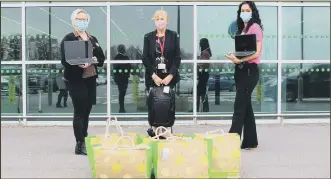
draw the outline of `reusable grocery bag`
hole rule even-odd
[[[94,166],[92,171],[94,178],[150,178],[151,174],[152,164],[152,150],[150,146],[146,144],[136,145],[134,144],[134,140],[129,136],[121,136],[116,142],[114,148],[102,148],[102,146],[96,146],[92,147],[93,152],[94,156],[93,165]],[[131,146],[120,146],[120,140],[127,140],[131,141]]]
[[[240,168],[241,158],[240,139],[239,135],[235,133],[225,133],[221,130],[217,130],[203,134],[195,134],[195,139],[203,139],[207,141],[208,151],[211,152],[211,156],[212,160],[211,165],[209,172],[209,178],[240,178]],[[217,134],[216,132],[221,132],[221,134]]]
[[[141,143],[142,143],[142,139],[141,135],[134,133],[125,133],[118,122],[116,117],[114,117],[114,120],[107,119],[106,128],[105,134],[100,134],[93,136],[87,136],[85,139],[86,150],[87,152],[89,162],[92,169],[93,170],[94,165],[92,164],[94,159],[94,154],[92,150],[93,146],[100,146],[103,148],[112,148],[114,147],[116,142],[119,142],[120,147],[121,146],[132,146],[131,142],[128,138],[124,138],[119,141],[117,140],[122,136],[128,136],[132,139],[134,140],[134,144],[137,145]],[[116,133],[109,133],[109,129],[112,123],[115,124],[116,129],[117,129]]]
[[[153,147],[153,166],[155,178],[208,178],[208,171],[210,164],[210,159],[208,156],[208,149],[205,140],[195,140],[189,137],[184,137],[172,136],[164,140],[159,140],[158,136],[164,135],[165,132],[160,135],[157,131],[160,127],[156,129],[156,135],[153,139],[152,145]],[[166,129],[166,132],[171,133],[170,131]]]

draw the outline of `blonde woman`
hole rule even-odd
[[[179,68],[181,63],[180,52],[180,48],[178,34],[174,31],[167,29],[167,25],[169,22],[169,17],[166,11],[162,10],[159,10],[154,13],[153,19],[155,24],[156,30],[145,34],[144,39],[143,54],[142,60],[144,65],[146,69],[145,77],[145,81],[146,89],[149,91],[150,88],[162,85],[168,86],[173,89],[178,81],[180,80],[179,72]]]
[[[84,141],[85,137],[88,135],[87,130],[88,129],[89,117],[92,107],[92,105],[96,105],[96,79],[98,76],[97,66],[102,67],[104,63],[105,57],[102,49],[99,44],[97,39],[86,31],[91,20],[89,15],[84,9],[78,9],[72,12],[71,18],[72,24],[74,28],[73,31],[66,35],[63,39],[61,43],[61,62],[64,67],[64,77],[68,82],[68,86],[69,94],[72,99],[74,109],[73,124],[73,128],[76,141],[75,154],[80,155],[86,155],[86,149]],[[79,41],[77,40],[91,41],[93,48],[93,59],[99,62],[96,64],[71,65],[66,62],[64,52],[64,41]]]

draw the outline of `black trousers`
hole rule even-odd
[[[87,132],[88,129],[89,117],[92,107],[96,102],[96,80],[95,76],[90,78],[84,79],[82,83],[75,84],[69,83],[68,86],[69,93],[72,99],[73,107],[74,107],[73,126],[74,134],[77,142],[78,141],[84,141],[85,137],[87,137],[88,133]]]
[[[60,89],[60,91],[58,95],[58,99],[57,103],[58,105],[61,104],[62,99],[63,97],[64,103],[65,105],[67,102],[68,94],[68,90],[66,89]]]
[[[257,133],[256,128],[255,118],[252,106],[251,97],[253,91],[258,82],[259,78],[259,69],[257,64],[245,64],[241,70],[237,64],[235,70],[234,79],[235,77],[236,90],[236,94],[234,106],[234,111],[232,121],[232,125],[230,129],[229,133],[237,133],[241,136],[243,129],[243,136],[242,147],[254,147],[258,145]]]
[[[206,73],[204,74],[199,74],[199,78],[197,86],[197,111],[199,111],[200,105],[200,99],[202,102],[202,111],[205,112],[209,112],[209,105],[207,93],[207,88],[209,76],[210,75]]]
[[[129,80],[128,82],[128,77],[117,77],[115,81],[118,87],[119,96],[118,97],[120,107],[120,111],[122,111],[126,108],[124,106],[125,96],[127,91]]]

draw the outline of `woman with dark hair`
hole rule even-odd
[[[260,62],[260,56],[262,52],[263,34],[263,28],[259,14],[259,12],[254,2],[250,1],[243,1],[239,6],[237,13],[237,35],[246,34],[256,34],[256,40],[257,50],[255,54],[238,59],[237,57],[230,53],[225,56],[235,63],[235,72],[234,76],[236,85],[236,96],[234,106],[234,112],[232,121],[232,125],[229,132],[232,133],[238,133],[240,137],[243,129],[243,139],[241,147],[243,149],[253,149],[257,147],[258,143],[256,127],[255,118],[251,102],[251,95],[254,89],[258,82],[259,78],[259,70],[258,65]]]
[[[198,66],[198,75],[197,94],[197,111],[199,111],[200,103],[200,99],[201,97],[202,105],[202,111],[205,112],[209,112],[209,108],[208,97],[206,96],[207,92],[207,88],[209,76],[209,71],[210,63],[199,63]],[[199,43],[201,52],[200,55],[199,59],[202,60],[209,60],[212,55],[208,39],[206,38],[201,38]]]
[[[131,65],[130,63],[121,63],[122,64],[114,64],[114,70],[116,70],[116,72],[114,75],[114,80],[117,85],[118,85],[118,89],[119,95],[118,94],[119,106],[119,113],[124,113],[126,112],[124,104],[126,92],[128,87],[129,79],[130,75]],[[129,62],[130,59],[129,58],[126,54],[126,47],[122,44],[120,45],[119,45],[117,49],[118,53],[117,54],[114,58],[114,60],[128,60],[128,62]]]

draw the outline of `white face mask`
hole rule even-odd
[[[240,15],[241,20],[242,19],[244,23],[246,23],[250,20],[252,16],[252,12],[241,12]]]

